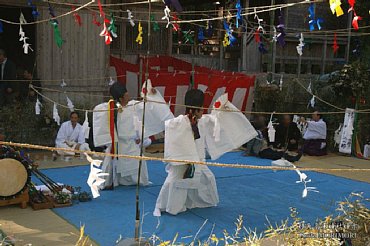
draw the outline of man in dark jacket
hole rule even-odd
[[[283,149],[288,148],[286,149],[290,151],[294,151],[298,150],[298,143],[302,136],[300,131],[298,128],[296,123],[292,122],[292,119],[290,115],[283,115],[282,121],[281,122],[276,128],[276,133],[275,137],[274,148]]]
[[[7,59],[7,56],[5,50],[1,49],[0,50],[0,107],[4,106],[6,102],[7,93],[8,94],[12,92],[12,86],[11,81],[16,79],[16,68],[15,64],[11,61]]]

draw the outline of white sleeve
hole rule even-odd
[[[78,140],[78,144],[84,144],[85,142],[85,132],[83,127],[81,127],[83,126],[79,127]]]
[[[157,90],[156,94],[148,93],[147,97],[148,101],[146,104],[145,117],[145,125],[144,123],[145,128],[144,137],[146,138],[155,135],[164,131],[165,129],[165,121],[169,120],[174,118],[174,115],[173,115],[161,94]],[[142,120],[143,107],[143,103],[139,103],[139,104],[135,106],[136,115],[138,116],[140,121]]]
[[[55,142],[56,146],[60,146],[62,144],[67,140],[66,137],[66,132],[65,134],[66,129],[64,128],[66,128],[66,124],[64,123],[63,122],[58,132],[57,137]]]
[[[176,118],[169,120],[165,122],[165,141],[164,158],[167,159],[187,160],[192,161],[200,161],[197,150],[189,120],[186,116],[181,115]],[[184,165],[184,163],[170,163],[173,165]]]
[[[103,146],[111,144],[111,137],[110,133],[109,122],[108,103],[103,103],[98,105],[94,108],[93,117],[93,134],[94,146],[96,147]],[[116,142],[117,141],[118,137],[115,137]],[[115,131],[115,136],[117,136],[117,134]]]
[[[200,121],[199,120],[199,125],[201,133],[205,138],[207,149],[212,159],[214,160],[218,158],[225,153],[233,150],[238,148],[249,141],[257,136],[257,132],[243,113],[238,110],[234,105],[229,102],[226,103],[226,108],[231,110],[234,112],[220,111],[212,110],[211,115],[204,115]]]

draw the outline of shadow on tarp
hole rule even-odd
[[[301,217],[307,222],[314,223],[316,219],[335,212],[336,202],[342,200],[352,192],[364,192],[367,197],[370,192],[370,184],[321,173],[307,172],[307,174],[312,181],[311,186],[316,186],[321,193],[309,193],[306,199],[301,198],[304,185],[295,183],[298,179],[298,175],[293,171],[279,171],[210,167],[216,176],[220,202],[216,208],[194,209],[175,216],[163,213],[159,221],[152,214],[158,194],[166,176],[163,163],[151,160],[148,164],[150,179],[154,184],[141,189],[140,198],[141,215],[145,214],[143,226],[143,236],[149,237],[154,233],[163,240],[171,240],[179,233],[178,241],[190,242],[207,219],[207,222],[197,236],[199,240],[206,240],[212,231],[220,237],[225,228],[231,235],[235,230],[234,223],[240,214],[244,216],[244,225],[261,232],[266,228],[267,223],[266,216],[273,223],[286,219],[290,213],[289,207],[296,207]],[[121,186],[112,191],[102,191],[100,197],[90,202],[80,203],[70,207],[54,209],[56,213],[77,227],[85,223],[85,233],[101,245],[114,245],[120,235],[124,237],[134,237],[135,207],[135,187],[125,187]],[[89,171],[89,166],[78,166],[65,168],[41,170],[56,181],[75,186],[79,186],[88,192],[89,188],[86,182]],[[241,152],[234,152],[225,155],[216,161],[226,163],[247,163],[253,165],[270,165],[270,161],[251,157],[243,157]]]

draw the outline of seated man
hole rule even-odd
[[[296,123],[292,122],[292,119],[290,115],[283,115],[283,117],[282,121],[276,128],[276,134],[275,138],[274,147],[280,149],[286,149],[290,151],[294,151],[298,150],[298,143],[301,138],[301,133],[299,129],[298,128]]]
[[[90,151],[89,145],[85,141],[85,132],[83,132],[82,127],[78,122],[79,116],[77,112],[71,112],[70,115],[70,121],[64,122],[59,129],[58,134],[56,140],[56,148],[64,148],[73,150]],[[66,151],[67,152],[61,151],[56,151],[61,155],[75,155],[75,152],[71,151],[70,152]]]
[[[303,120],[307,125],[307,129],[303,137],[305,141],[304,144],[303,149],[303,153],[313,156],[319,156],[326,155],[327,153],[326,148],[326,144],[327,128],[326,124],[321,118],[321,114],[317,111],[315,111],[312,115],[312,120],[307,122]]]
[[[302,154],[294,155],[289,154],[282,150],[278,150],[273,148],[268,144],[267,137],[266,119],[263,117],[258,117],[255,122],[255,125],[258,135],[257,137],[249,141],[246,145],[246,151],[243,156],[256,156],[264,159],[277,160],[283,158],[291,162],[296,162],[301,158]]]

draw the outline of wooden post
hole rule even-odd
[[[245,25],[246,31],[243,33],[242,38],[241,56],[241,71],[246,71],[247,69],[247,35],[248,37],[247,27],[248,23],[246,21],[242,23]],[[244,6],[246,13],[248,12],[247,8],[249,7],[249,1],[247,0],[244,1]],[[249,16],[245,16],[246,19]]]
[[[350,50],[351,34],[352,23],[353,15],[353,11],[351,11],[348,16],[347,29],[348,27],[347,44],[347,45],[345,57],[346,62],[348,65],[349,60],[350,52],[351,54]]]
[[[321,71],[321,75],[325,74],[325,69],[327,54],[327,35],[325,35],[325,39],[323,45],[323,49],[322,49],[323,51],[322,58]]]

